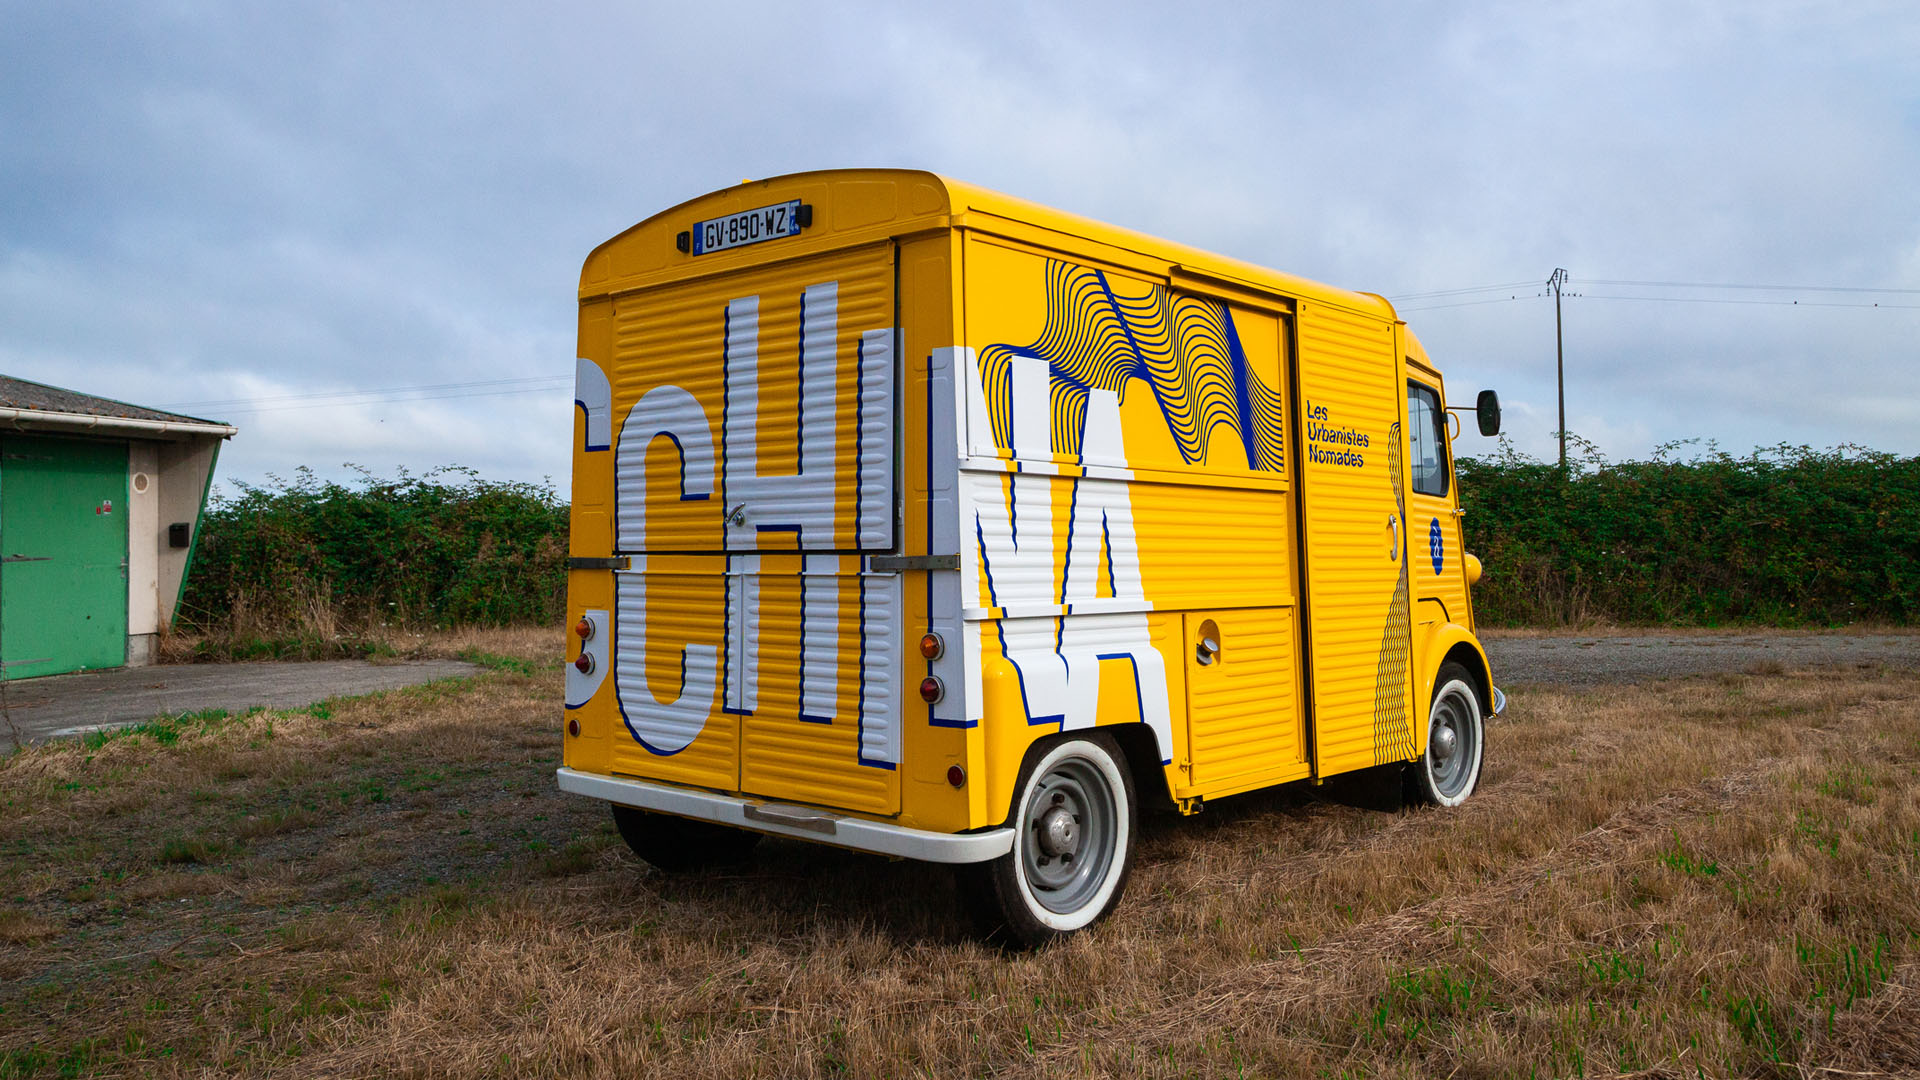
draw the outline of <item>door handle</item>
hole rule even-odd
[[[1390,514],[1387,522],[1391,537],[1389,554],[1390,560],[1397,562],[1403,545],[1401,537],[1399,517],[1395,514]]]

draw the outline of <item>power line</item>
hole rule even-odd
[[[1458,307],[1510,302],[1542,298],[1546,293],[1534,293],[1523,296],[1518,295],[1482,300],[1465,301],[1454,303],[1425,305],[1410,307],[1400,307],[1396,305],[1396,310],[1403,313],[1444,309]]]
[[[476,397],[521,394],[540,389],[557,390],[566,389],[565,381],[545,387],[513,387],[502,389],[485,389],[405,396],[374,398],[350,401],[336,401],[326,400],[292,404],[272,405],[239,406],[222,409],[228,415],[283,411],[292,411],[321,408],[366,407],[402,403]]]
[[[1428,299],[1490,291],[1499,291],[1518,288],[1535,286],[1539,283],[1532,281],[1514,282],[1436,290],[1425,292],[1398,294],[1386,298],[1393,301]]]
[[[1864,303],[1851,303],[1791,300],[1755,300],[1730,298],[1638,296],[1583,293],[1569,294],[1570,298],[1653,302],[1666,303],[1689,303],[1836,308],[1874,308],[1920,310],[1920,304]],[[1883,290],[1891,292],[1904,290]]]
[[[557,375],[423,385],[307,393],[262,398],[253,397],[174,403],[160,407],[169,410],[196,408],[224,408],[253,406],[274,407],[282,403],[305,401],[321,398],[376,397],[381,395],[454,390],[483,387],[531,387],[537,384],[553,385],[570,380],[570,376]]]
[[[1855,293],[1883,293],[1913,295],[1920,295],[1920,289],[1839,286],[1783,285],[1739,283],[1700,283],[1657,281],[1583,279],[1587,284],[1611,286],[1783,291]]]

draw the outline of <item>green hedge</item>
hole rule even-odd
[[[1486,574],[1473,596],[1477,616],[1494,625],[1557,625],[1600,619],[1626,623],[1707,625],[1742,622],[1793,625],[1876,621],[1911,624],[1920,614],[1920,457],[1904,458],[1850,446],[1821,450],[1783,444],[1736,458],[1714,448],[1684,461],[1675,456],[1686,444],[1662,446],[1651,461],[1606,462],[1585,443],[1570,474],[1516,453],[1506,441],[1493,459],[1462,459],[1458,466],[1467,548],[1482,559]]]
[[[1914,622],[1920,615],[1920,460],[1846,447],[1824,450],[1782,445],[1737,458],[1713,449],[1684,461],[1675,456],[1684,444],[1664,446],[1652,460],[1608,463],[1584,443],[1570,474],[1517,453],[1505,441],[1496,456],[1458,462],[1467,546],[1486,567],[1473,599],[1479,619],[1492,625],[1566,625],[1596,620],[1651,624]],[[319,482],[308,469],[214,502],[203,522],[180,622],[187,629],[295,628],[554,622],[564,615],[567,510],[550,486],[483,481],[472,470],[451,467],[388,481],[365,472],[353,484]]]
[[[484,481],[468,468],[446,467],[422,475],[383,479],[363,470],[352,484],[319,481],[304,467],[289,482],[274,478],[264,486],[234,484],[240,494],[215,500],[203,519],[179,622],[187,629],[226,631],[239,616],[254,627],[292,630],[323,622],[348,626],[496,625],[561,619],[564,609],[567,510],[550,486]]]

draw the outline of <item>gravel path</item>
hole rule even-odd
[[[1883,664],[1920,669],[1920,634],[1688,633],[1593,636],[1497,637],[1484,641],[1497,683],[1503,686],[1530,684],[1588,685],[1629,682],[1696,674],[1794,669],[1841,664]]]

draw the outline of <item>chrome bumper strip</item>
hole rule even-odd
[[[556,771],[560,790],[628,806],[767,833],[887,855],[939,863],[977,863],[997,858],[1012,849],[1013,830],[1004,828],[979,833],[949,834],[872,821],[809,807],[713,793],[638,780],[587,773],[563,767]]]

